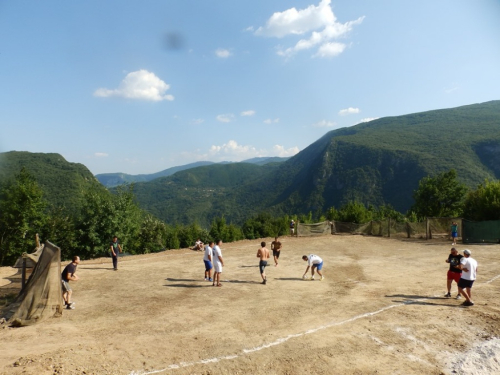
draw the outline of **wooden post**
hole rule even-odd
[[[406,222],[407,236],[407,238],[411,238],[411,227],[409,223],[410,222]]]
[[[426,240],[430,239],[431,238],[432,238],[430,234],[430,230],[429,221],[428,217],[426,217]]]
[[[26,281],[26,267],[27,259],[23,257],[22,268],[22,286],[21,291],[24,290],[25,285]]]
[[[390,239],[391,235],[391,219],[389,216],[388,225],[388,236]]]

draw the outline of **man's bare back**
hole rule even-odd
[[[259,249],[257,253],[257,257],[259,257],[261,261],[266,261],[268,260],[270,256],[270,252],[269,251],[266,247],[263,247]]]

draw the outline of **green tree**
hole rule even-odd
[[[139,235],[139,247],[141,253],[148,253],[155,252],[163,250],[166,246],[167,240],[167,228],[166,224],[150,215],[147,215],[142,222]]]
[[[77,236],[80,247],[80,257],[85,258],[93,258],[104,255],[113,236],[114,236],[118,221],[115,215],[115,210],[112,197],[108,191],[104,191],[95,184],[85,192],[84,199],[77,227]]]
[[[43,192],[32,175],[23,167],[12,183],[8,184],[2,191],[0,197],[0,265],[13,265],[14,261],[24,252],[32,252],[36,245],[36,233],[40,233],[43,229],[46,218],[45,211],[47,204],[43,197]]]
[[[420,180],[418,189],[414,191],[413,196],[415,202],[410,211],[413,211],[419,218],[430,217],[457,217],[462,215],[463,211],[465,194],[468,188],[457,180],[457,172],[452,168],[450,171],[441,173],[434,177],[427,176]]]
[[[349,201],[346,205],[342,206],[338,212],[338,220],[343,222],[347,222],[360,224],[365,223],[372,220],[372,211],[368,210],[363,203],[355,201]]]
[[[61,260],[70,260],[75,254],[75,250],[78,249],[76,229],[74,224],[75,220],[63,207],[50,207],[44,227],[41,233],[42,242],[46,240],[50,241],[61,249]]]
[[[145,214],[139,207],[135,200],[134,190],[134,184],[123,186],[117,188],[116,193],[112,195],[113,214],[113,218],[111,231],[119,238],[125,251],[132,253],[142,253],[139,240],[142,222]]]
[[[500,180],[498,181],[486,181],[482,184],[480,184],[476,190],[468,193],[465,200],[464,209],[464,217],[470,220],[480,221],[489,220],[500,220]]]
[[[374,210],[373,216],[373,220],[382,220],[390,218],[391,219],[398,222],[404,222],[405,220],[405,216],[401,213],[397,211],[389,204],[387,205],[383,205],[379,206],[376,210]]]

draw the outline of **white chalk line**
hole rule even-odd
[[[500,274],[496,276],[488,281],[485,282],[485,284],[489,284],[494,281],[500,277]]]
[[[362,314],[340,322],[334,322],[296,334],[291,334],[285,337],[276,340],[258,347],[247,349],[243,349],[241,353],[237,354],[200,360],[201,361],[187,362],[181,362],[178,364],[172,364],[163,369],[146,372],[140,371],[132,371],[129,375],[148,375],[160,373],[169,370],[192,366],[200,364],[215,363],[220,361],[233,359],[268,348],[282,344],[293,338],[295,338],[310,334],[333,327],[345,324],[364,318],[376,315],[390,309],[408,304],[408,300],[407,303],[391,305],[376,311]]]
[[[170,370],[202,364],[215,363],[224,360],[228,360],[235,359],[244,355],[252,353],[275,346],[282,344],[291,339],[299,337],[337,326],[345,324],[364,318],[376,315],[393,308],[427,300],[428,298],[413,300],[408,300],[398,304],[388,306],[376,311],[365,313],[343,321],[330,323],[316,328],[311,329],[301,333],[293,334],[278,339],[273,342],[257,347],[249,349],[243,349],[241,353],[237,354],[200,360],[201,361],[187,362],[181,362],[178,364],[172,364],[163,369],[146,372],[140,371],[132,371],[129,375],[149,375],[156,374]],[[500,278],[500,274],[484,283],[488,284],[499,278]]]

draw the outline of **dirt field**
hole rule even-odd
[[[222,288],[203,281],[202,253],[184,249],[153,254],[120,258],[119,272],[112,271],[110,258],[83,262],[77,267],[80,281],[73,283],[75,310],[65,311],[61,318],[52,318],[32,327],[16,328],[0,325],[0,374],[306,374],[500,374],[500,245],[458,246],[461,251],[467,246],[479,264],[478,277],[473,288],[475,307],[461,307],[461,301],[445,298],[447,259],[451,245],[450,241],[403,240],[357,236],[326,236],[317,238],[282,238],[283,248],[279,267],[267,267],[268,285],[261,285],[256,254],[260,241],[242,241],[221,246],[225,263]],[[301,279],[307,264],[300,257],[313,252],[324,259],[325,281],[305,281]],[[8,277],[14,273],[13,268],[0,268],[0,294],[13,287]],[[451,294],[457,290],[454,283]]]

